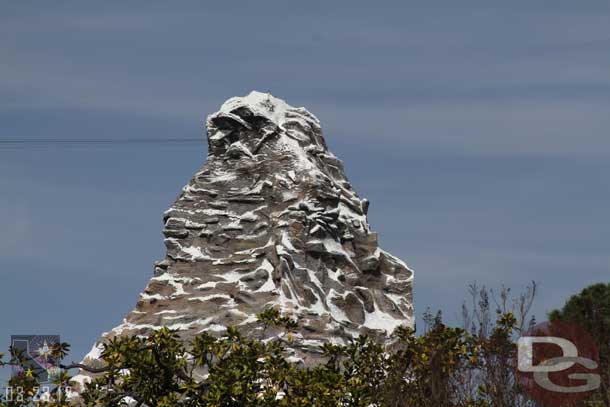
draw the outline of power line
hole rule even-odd
[[[198,138],[97,138],[85,139],[67,138],[63,139],[59,138],[0,139],[0,152],[27,151],[31,152],[38,151],[45,151],[69,149],[83,149],[87,150],[96,149],[116,148],[118,146],[147,146],[151,147],[164,146],[181,146],[197,144],[203,147],[204,140],[203,136]]]
[[[203,143],[203,138],[146,138],[100,139],[73,139],[69,138],[63,139],[50,139],[0,139],[0,145],[7,146],[16,145],[14,146],[27,145],[39,145],[43,146],[54,145],[85,145],[98,144],[102,145],[107,144],[167,144],[190,143]]]

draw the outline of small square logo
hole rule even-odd
[[[26,370],[30,370],[37,379],[39,383],[50,383],[60,373],[59,364],[59,360],[55,359],[52,351],[54,346],[60,344],[60,335],[11,335],[11,346],[14,351],[22,355],[24,361],[23,366],[14,366],[12,370],[14,375],[23,374]]]

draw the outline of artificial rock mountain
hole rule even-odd
[[[222,332],[227,325],[238,326],[243,333],[258,337],[264,334],[254,316],[268,307],[274,307],[299,321],[299,327],[288,347],[294,357],[306,363],[314,361],[323,342],[341,343],[361,333],[385,336],[399,325],[412,325],[412,272],[405,263],[378,247],[377,233],[372,232],[367,221],[368,201],[358,197],[344,174],[343,164],[327,148],[318,119],[304,108],[294,108],[269,94],[253,92],[247,96],[228,99],[219,111],[207,117],[208,161],[183,189],[177,200],[164,215],[166,258],[155,263],[154,275],[140,296],[136,306],[116,328],[104,334],[83,362],[92,362],[99,357],[100,345],[104,340],[119,335],[144,335],[163,326],[175,329],[186,341],[203,331]],[[273,331],[265,331],[265,335],[279,335]]]

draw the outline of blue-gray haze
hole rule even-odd
[[[254,89],[270,92],[294,105],[305,106],[320,118],[330,148],[346,163],[347,173],[358,192],[371,200],[370,218],[384,248],[402,257],[416,270],[415,303],[418,316],[428,307],[442,309],[450,322],[459,322],[459,308],[472,281],[498,288],[502,283],[518,290],[534,279],[541,285],[535,308],[538,318],[587,285],[609,278],[610,62],[610,6],[606,0],[403,2],[324,1],[198,2],[1,2],[0,7],[0,139],[201,139],[199,144],[0,144],[0,348],[6,349],[10,334],[58,333],[73,345],[74,359],[80,359],[100,333],[114,327],[131,308],[152,273],[152,262],[163,257],[161,215],[206,157],[203,118],[230,96],[243,95]]]

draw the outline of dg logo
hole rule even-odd
[[[539,324],[519,338],[517,345],[517,378],[522,387],[535,401],[544,406],[572,406],[589,396],[600,387],[599,362],[599,355],[598,348],[592,336],[577,325],[572,323],[556,321]]]

